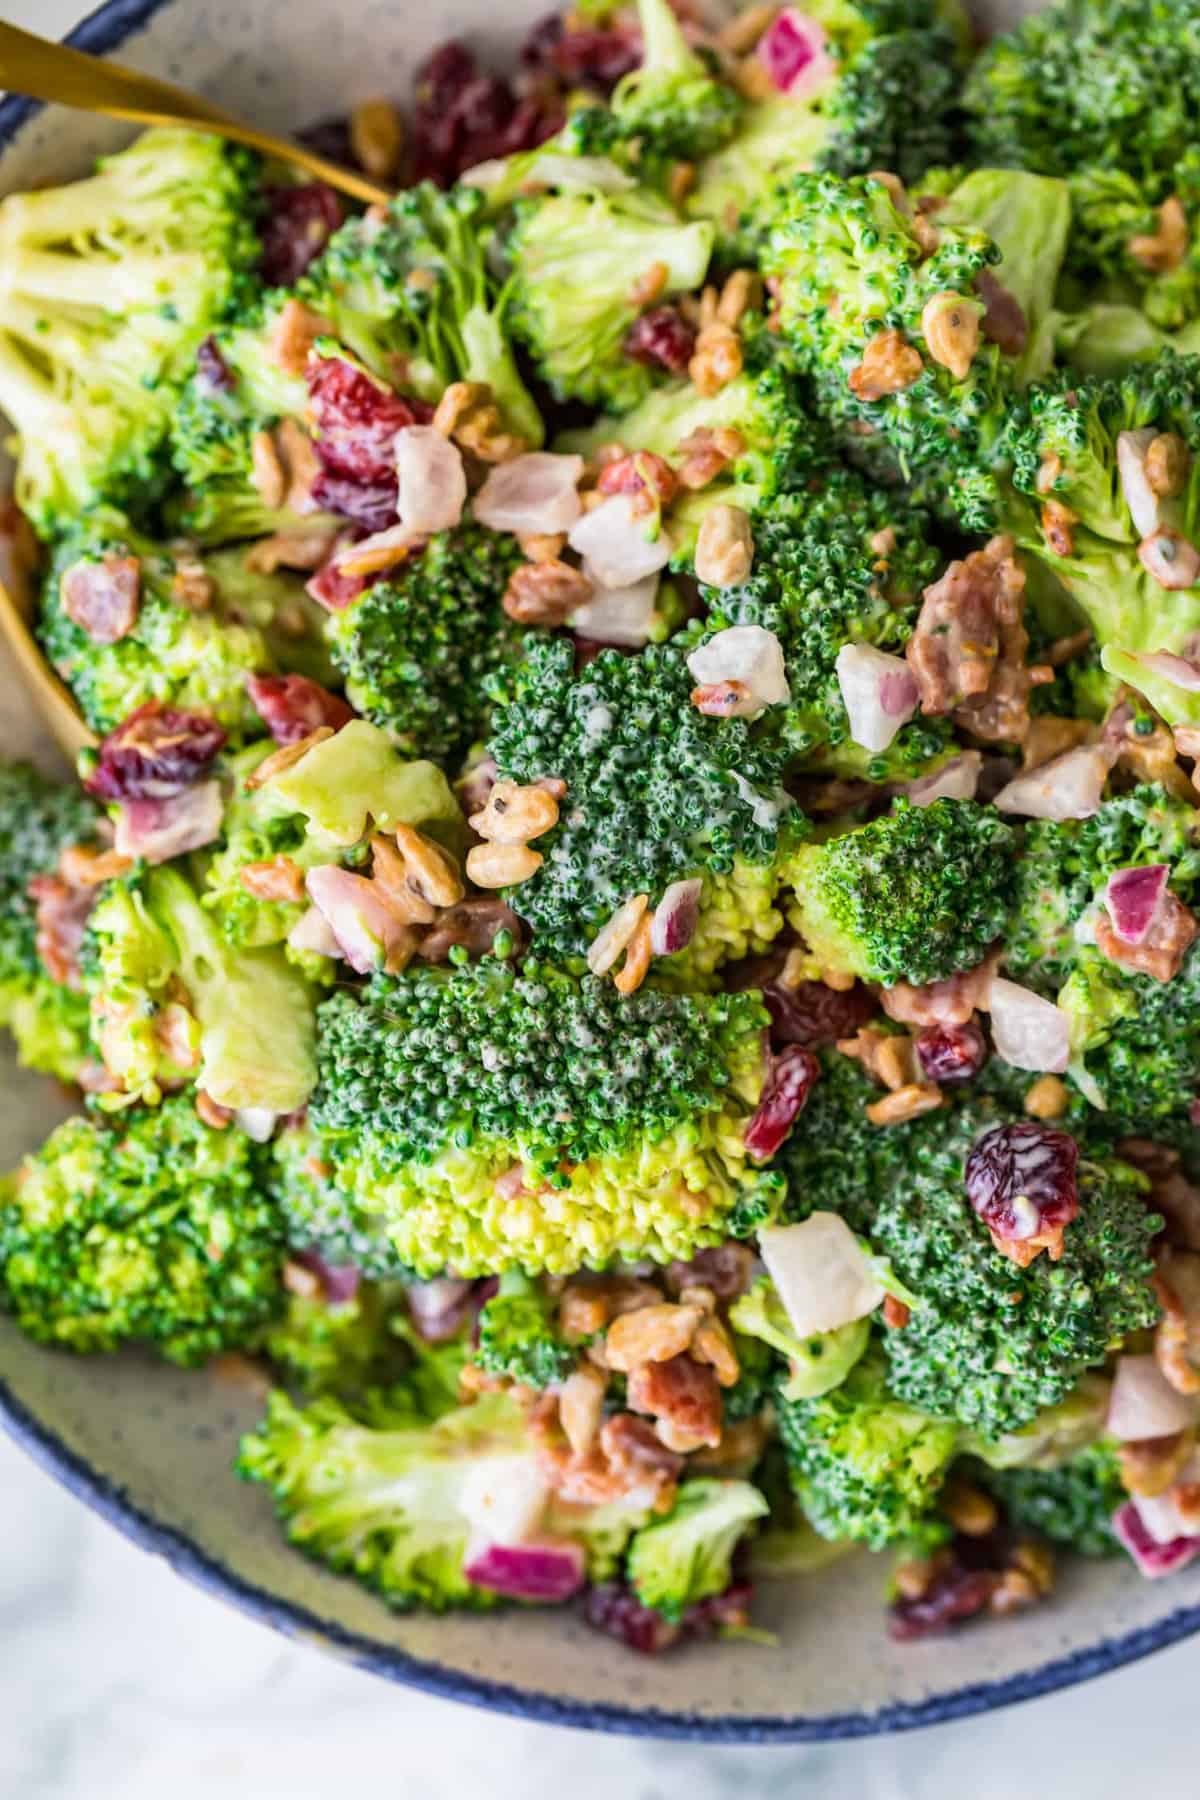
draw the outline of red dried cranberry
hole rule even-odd
[[[311,598],[331,612],[343,610],[358,598],[375,577],[346,574],[339,571],[336,561],[337,554],[356,538],[356,533],[347,533],[335,544],[333,552],[328,559],[306,584],[306,591]]]
[[[972,1079],[983,1066],[987,1055],[986,1043],[980,1027],[972,1021],[962,1025],[929,1025],[916,1035],[915,1051],[922,1073],[930,1083],[951,1084]]]
[[[747,1127],[744,1140],[747,1154],[760,1160],[773,1156],[785,1141],[802,1110],[819,1073],[820,1065],[810,1050],[797,1045],[789,1045],[774,1057],[759,1104]]]
[[[284,745],[298,742],[320,727],[331,727],[335,732],[356,716],[344,699],[303,675],[292,674],[284,676],[253,675],[247,679],[246,686],[251,701],[277,744]]]
[[[661,1613],[642,1604],[631,1589],[621,1582],[611,1581],[589,1588],[584,1601],[584,1617],[590,1626],[624,1643],[627,1647],[645,1655],[657,1655],[681,1641],[707,1638],[723,1627],[746,1625],[753,1590],[748,1582],[735,1582],[722,1593],[689,1606],[678,1623],[669,1622]]]
[[[352,169],[358,166],[353,149],[348,119],[342,115],[320,121],[295,134],[299,142],[327,160]]]
[[[136,709],[102,741],[95,766],[84,782],[85,789],[96,798],[107,801],[168,797],[180,792],[203,776],[227,739],[224,729],[208,714],[185,712],[152,699]]]
[[[501,134],[498,155],[509,155],[533,148],[546,141],[560,131],[565,119],[565,108],[556,98],[539,95],[528,95],[518,100],[513,112]],[[475,162],[484,160],[483,156],[474,156]]]
[[[997,1240],[1019,1242],[1068,1225],[1079,1212],[1076,1175],[1079,1149],[1071,1135],[1030,1119],[992,1128],[977,1139],[966,1162],[965,1181],[968,1201]]]
[[[310,494],[317,509],[334,514],[351,521],[369,534],[384,530],[397,522],[398,487],[396,481],[365,484],[321,470],[314,478]]]
[[[587,27],[579,30],[566,31],[550,52],[549,66],[569,87],[585,87],[605,97],[622,77],[641,64],[642,46],[638,33],[622,28]]]
[[[890,1611],[889,1633],[894,1640],[906,1642],[941,1633],[976,1615],[986,1608],[997,1585],[998,1577],[994,1571],[969,1569],[954,1565],[935,1576],[925,1594],[912,1598],[899,1598],[893,1602]]]
[[[648,366],[662,368],[677,374],[685,374],[695,349],[696,333],[674,306],[666,305],[641,314],[633,323],[626,335],[623,347],[627,356]]]
[[[343,220],[343,210],[340,199],[333,189],[320,181],[267,189],[266,198],[267,211],[261,227],[262,251],[261,268],[264,281],[270,286],[290,286],[301,276],[326,245]]]
[[[545,15],[533,25],[527,34],[520,51],[520,62],[527,68],[538,71],[551,68],[554,52],[565,34],[565,25],[562,13],[552,12]]]
[[[229,392],[236,386],[236,376],[225,360],[214,337],[210,335],[199,344],[196,354],[197,381],[211,392]]]
[[[807,980],[792,988],[777,981],[769,981],[762,986],[763,1001],[771,1017],[771,1037],[774,1044],[798,1044],[810,1049],[828,1047],[852,1036],[878,1012],[878,1000],[872,992],[860,983],[847,990],[836,990],[821,982]]]
[[[421,401],[404,398],[341,356],[311,356],[306,371],[315,447],[325,473],[368,488],[390,485],[394,491],[396,481],[394,440],[398,431],[415,423],[427,423],[433,412]]]
[[[450,39],[438,46],[418,69],[413,80],[418,105],[444,113],[453,105],[459,92],[477,73],[476,59],[468,47],[458,40]]]

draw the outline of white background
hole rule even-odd
[[[0,1800],[323,1800],[411,1800],[778,1800],[1050,1800],[1124,1800],[1149,1792],[1187,1797],[1199,1791],[1200,1643],[1181,1647],[1082,1688],[972,1722],[870,1743],[791,1750],[732,1750],[642,1743],[530,1725],[406,1693],[297,1647],[186,1585],[99,1521],[0,1438]],[[61,35],[82,13],[73,0],[0,0],[0,16],[48,35]]]

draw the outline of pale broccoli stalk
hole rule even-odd
[[[729,1319],[737,1332],[764,1342],[788,1359],[789,1373],[780,1390],[785,1400],[815,1399],[837,1387],[866,1352],[870,1336],[870,1320],[865,1316],[829,1331],[800,1336],[793,1327],[773,1282],[765,1275],[730,1309]]]
[[[756,1520],[770,1512],[767,1501],[758,1488],[743,1480],[700,1479],[682,1483],[672,1513],[643,1526],[633,1537],[627,1556],[627,1572],[632,1586],[642,1604],[656,1609],[677,1623],[691,1605],[723,1592],[730,1585],[732,1560],[736,1548]]]
[[[507,248],[511,263],[507,318],[515,335],[527,345],[542,377],[558,399],[574,398],[622,412],[636,404],[652,385],[649,368],[623,354],[624,338],[640,312],[634,293],[639,276],[656,267],[667,271],[658,298],[664,299],[699,288],[707,270],[714,234],[707,222],[682,223],[668,205],[642,192],[610,193],[594,190],[563,192],[521,202]]]
[[[159,458],[177,393],[199,341],[225,314],[258,254],[252,224],[253,160],[206,134],[173,129],[149,131],[128,148],[102,161],[96,176],[76,184],[12,196],[0,206],[0,259],[5,275],[0,307],[0,405],[17,431],[17,498],[38,529],[49,534],[64,520],[108,496],[143,506],[162,486]]]

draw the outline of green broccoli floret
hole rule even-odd
[[[643,989],[623,999],[608,982],[570,977],[528,960],[519,972],[491,957],[473,966],[374,979],[361,997],[338,991],[320,1009],[319,1052],[321,1079],[308,1113],[343,1203],[337,1212],[325,1181],[292,1186],[307,1223],[303,1240],[323,1249],[322,1229],[332,1229],[340,1253],[374,1237],[373,1267],[386,1266],[386,1253],[423,1275],[450,1269],[472,1276],[512,1267],[533,1274],[603,1266],[618,1256],[667,1260],[757,1228],[773,1211],[778,1180],[748,1163],[743,1137],[764,1083],[763,1014],[757,995],[675,996]]]
[[[225,940],[188,879],[177,868],[161,866],[110,885],[90,918],[86,975],[97,1042],[107,1068],[121,1084],[121,1091],[101,1096],[101,1105],[120,1108],[133,1096],[153,1106],[160,1099],[163,1085],[192,1075],[213,1101],[230,1108],[289,1113],[304,1105],[315,1081],[313,991],[302,974],[273,949],[234,949]]]
[[[179,392],[199,342],[241,298],[259,251],[252,221],[257,199],[257,159],[211,135],[179,128],[147,131],[126,149],[100,160],[96,174],[81,182],[9,196],[0,208],[0,239],[5,276],[0,312],[0,405],[18,434],[17,498],[37,529],[47,535],[104,500],[141,510],[162,491],[166,467],[164,444]]]
[[[1085,952],[1058,995],[1058,1006],[1068,1014],[1073,1057],[1069,1074],[1093,1104],[1104,1108],[1112,1121],[1156,1118],[1178,1112],[1200,1084],[1200,947],[1192,946],[1176,976],[1166,982],[1126,970],[1095,952]]]
[[[618,82],[611,99],[612,115],[619,141],[638,140],[637,170],[641,179],[646,179],[648,162],[682,158],[693,162],[720,148],[735,133],[743,107],[737,92],[722,78],[714,55],[690,45],[668,0],[636,0],[642,45],[642,63]]]
[[[764,1275],[730,1308],[729,1321],[740,1335],[765,1342],[788,1361],[788,1374],[780,1389],[786,1400],[817,1398],[838,1386],[866,1352],[870,1337],[870,1319],[865,1316],[832,1330],[801,1338],[796,1334],[772,1280]]]
[[[134,709],[150,699],[210,713],[234,736],[261,734],[265,728],[245,689],[246,676],[260,671],[321,669],[318,611],[294,575],[253,573],[236,550],[201,558],[177,544],[166,546],[136,532],[120,514],[102,508],[77,523],[58,544],[42,596],[38,635],[47,656],[74,695],[89,725],[100,734],[112,730]],[[127,627],[115,641],[97,640],[73,617],[73,590],[95,566],[130,595]]]
[[[881,1353],[874,1351],[856,1364],[842,1384],[817,1398],[802,1401],[778,1397],[778,1424],[796,1494],[809,1520],[822,1535],[831,1539],[852,1538],[878,1550],[893,1540],[918,1536],[932,1510],[956,1445],[957,1427],[952,1420],[934,1417],[890,1392],[887,1366]]]
[[[727,877],[742,864],[765,868],[798,842],[806,823],[781,786],[786,759],[780,742],[744,720],[719,720],[703,715],[689,701],[694,682],[681,646],[650,646],[634,657],[606,649],[577,674],[570,642],[542,637],[527,641],[525,662],[492,686],[496,707],[489,746],[501,777],[524,783],[552,774],[566,783],[568,796],[557,825],[537,842],[545,861],[532,877],[505,897],[528,924],[541,951],[559,957],[579,956],[617,907],[642,892],[655,904],[669,884],[684,877]]]
[[[817,404],[859,461],[884,478],[903,478],[967,530],[989,529],[996,509],[995,479],[991,470],[1012,393],[1025,375],[1023,360],[988,339],[981,327],[985,307],[977,292],[980,279],[993,271],[1025,309],[1039,298],[1045,311],[1045,277],[1060,255],[1067,217],[1059,183],[1041,183],[1045,192],[1013,202],[986,183],[962,197],[944,225],[939,214],[937,247],[927,255],[912,220],[880,181],[871,177],[797,176],[780,191],[761,264],[775,282],[782,341],[795,366],[811,381]],[[978,216],[994,227],[1002,220],[1008,243],[1023,247],[1031,231],[1048,246],[1039,255],[1017,254],[1010,265]]]
[[[201,1123],[188,1096],[180,1096],[151,1111],[129,1111],[115,1121],[76,1117],[59,1126],[13,1176],[0,1197],[0,1293],[22,1329],[37,1340],[79,1351],[104,1351],[130,1340],[150,1342],[171,1360],[190,1364],[251,1339],[279,1303],[282,1234],[277,1213],[260,1186],[257,1147],[240,1130],[214,1130]]]
[[[224,809],[221,837],[205,867],[203,902],[228,944],[240,948],[262,948],[284,942],[307,908],[307,901],[270,900],[251,893],[241,878],[244,868],[285,856],[303,871],[330,860],[330,848],[308,835],[305,814],[281,803],[270,783],[248,789],[245,784],[258,764],[278,748],[270,742],[253,744],[227,760],[226,771],[230,779],[230,793]],[[337,966],[329,959],[314,959],[325,962],[330,977]],[[318,975],[305,960],[301,966]]]
[[[672,1512],[643,1526],[631,1539],[626,1563],[629,1582],[642,1605],[654,1608],[675,1624],[697,1602],[723,1592],[730,1585],[733,1554],[755,1521],[769,1513],[768,1502],[758,1488],[744,1480],[693,1479],[680,1485]]]
[[[1200,628],[1200,583],[1181,587],[1170,566],[1193,555],[1200,531],[1200,359],[1166,352],[1116,378],[1082,380],[1065,372],[1030,391],[1010,415],[1003,446],[1012,486],[1003,521],[1022,547],[1058,581],[1093,632],[1107,674],[1136,688],[1170,724],[1200,723],[1200,698],[1157,652],[1186,657]],[[1174,496],[1160,497],[1146,485],[1143,466],[1149,443],[1164,433],[1181,440],[1181,486]],[[1064,541],[1056,530],[1044,528],[1042,508],[1052,499],[1074,514]],[[1165,585],[1139,557],[1139,545],[1162,539]]]
[[[970,1464],[971,1478],[990,1491],[1001,1504],[1009,1524],[1016,1529],[1032,1529],[1057,1544],[1088,1556],[1116,1555],[1121,1548],[1111,1528],[1111,1515],[1127,1500],[1114,1447],[1109,1441],[1095,1444],[1055,1468],[1026,1468],[990,1469],[984,1464]]]
[[[976,965],[1004,930],[1013,880],[1014,831],[991,809],[971,802],[940,799],[923,808],[898,799],[889,815],[816,844],[804,846],[790,859],[786,876],[795,892],[788,914],[821,966],[887,985],[903,980],[919,986]]]
[[[521,1271],[509,1271],[501,1275],[498,1292],[481,1308],[478,1324],[478,1345],[473,1359],[484,1371],[533,1388],[544,1388],[568,1375],[576,1362],[575,1352],[560,1338],[556,1326],[556,1301]]]
[[[1086,913],[1099,906],[1109,877],[1122,868],[1166,862],[1170,867],[1170,889],[1188,904],[1200,882],[1200,813],[1155,784],[1146,784],[1104,801],[1088,819],[1060,822],[1032,820],[1025,827],[1005,945],[1006,964],[1014,979],[1053,996],[1088,950],[1075,931]]]
[[[641,311],[636,292],[639,275],[656,268],[667,271],[655,302],[699,288],[704,281],[712,248],[713,230],[705,221],[683,222],[669,205],[646,190],[563,189],[517,203],[515,224],[505,244],[511,272],[506,289],[506,320],[515,336],[525,344],[540,376],[558,400],[576,399],[613,411],[627,411],[645,396],[653,381],[649,367],[625,354],[623,341]]]
[[[343,225],[297,287],[304,301],[333,324],[333,334],[376,374],[393,382],[402,369],[404,387],[433,402],[450,382],[465,380],[488,384],[510,430],[535,448],[543,439],[542,419],[517,370],[502,319],[503,297],[489,267],[485,196],[475,187],[457,186],[445,194],[426,181],[395,196],[383,218],[353,218]]]
[[[816,169],[847,177],[884,169],[911,183],[927,168],[953,161],[957,146],[957,98],[967,38],[965,24],[956,6],[913,0],[814,0],[803,9],[806,23],[824,34],[828,71],[802,100],[785,93],[754,101],[745,109],[733,140],[703,161],[687,207],[693,214],[714,220],[724,249],[737,255],[754,255],[776,183],[800,170]]]
[[[53,874],[63,848],[94,841],[100,814],[92,801],[78,788],[55,784],[28,765],[0,760],[0,1025],[12,1033],[23,1065],[72,1082],[88,1053],[88,1005],[81,993],[52,979],[37,951],[36,905],[28,886],[36,876]]]
[[[885,1333],[889,1388],[904,1403],[959,1421],[989,1439],[1018,1430],[1072,1392],[1084,1371],[1102,1363],[1114,1343],[1157,1318],[1149,1246],[1161,1222],[1146,1205],[1146,1180],[1108,1154],[1104,1140],[1083,1139],[1078,1173],[1079,1215],[1066,1227],[1061,1261],[1040,1254],[1023,1270],[998,1250],[966,1199],[964,1163],[980,1131],[1014,1117],[1014,1111],[986,1093],[882,1131],[868,1120],[864,1108],[879,1092],[855,1065],[832,1055],[782,1155],[789,1186],[788,1214],[797,1218],[831,1202],[919,1298],[906,1325]]]
[[[332,1146],[306,1121],[279,1130],[271,1144],[270,1184],[272,1196],[283,1217],[289,1246],[299,1249],[314,1248],[329,1264],[355,1266],[364,1276],[382,1279],[409,1276],[412,1272],[338,1184]]]
[[[327,632],[330,654],[345,679],[348,696],[358,711],[384,729],[399,749],[440,761],[459,759],[486,728],[488,705],[485,683],[490,675],[519,658],[523,634],[506,616],[500,604],[510,576],[523,559],[513,537],[466,524],[455,531],[434,535],[424,552],[390,578],[372,585],[357,601],[330,616]]]
[[[1164,193],[1163,177],[1114,167],[1095,167],[1073,171],[1068,179],[1074,219],[1061,290],[1063,302],[1113,306],[1137,301],[1137,315],[1151,335],[1180,332],[1195,325],[1200,308],[1200,255],[1194,243],[1194,223],[1200,216],[1200,150],[1192,146],[1181,158],[1171,179],[1168,219],[1178,216],[1186,241],[1173,267],[1163,267],[1154,249],[1164,220],[1151,195]]]
[[[353,1396],[398,1378],[411,1357],[402,1338],[393,1331],[395,1291],[375,1284],[360,1283],[350,1297],[335,1301],[320,1292],[310,1295],[288,1291],[285,1311],[265,1332],[258,1347],[304,1395],[331,1394]]]

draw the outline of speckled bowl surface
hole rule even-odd
[[[865,1556],[848,1558],[817,1575],[764,1586],[756,1612],[780,1636],[778,1649],[746,1645],[696,1647],[657,1662],[639,1659],[562,1613],[515,1612],[488,1619],[397,1617],[355,1585],[325,1573],[285,1547],[263,1491],[240,1484],[229,1469],[237,1435],[255,1419],[260,1397],[206,1372],[180,1372],[135,1355],[86,1360],[38,1350],[0,1319],[0,1409],[8,1428],[55,1476],[147,1549],[162,1554],[182,1573],[278,1629],[314,1641],[376,1673],[435,1692],[557,1723],[719,1741],[780,1741],[861,1735],[958,1717],[1072,1684],[1200,1629],[1200,1568],[1162,1585],[1144,1582],[1123,1562],[1068,1570],[1051,1602],[1026,1617],[915,1646],[892,1646],[883,1629],[884,1562]],[[369,0],[113,0],[78,29],[73,42],[206,90],[247,115],[281,129],[316,120],[380,91],[407,93],[413,64],[433,43],[459,31],[499,52],[548,1],[519,0],[501,24],[486,0],[451,0],[444,7],[404,10]],[[79,174],[93,154],[128,135],[83,116],[9,100],[0,105],[0,191]],[[0,1166],[8,1166],[66,1110],[52,1087],[6,1064],[0,1070]],[[0,661],[0,715],[5,753],[54,758],[10,664]]]

